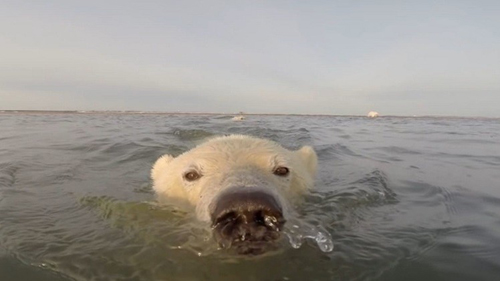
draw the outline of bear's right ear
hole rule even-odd
[[[156,180],[160,174],[161,171],[165,170],[166,166],[174,159],[174,157],[168,154],[166,154],[162,156],[155,162],[151,171],[151,178],[154,180]]]
[[[302,161],[306,167],[309,173],[313,176],[316,174],[317,165],[318,159],[317,161],[317,156],[313,148],[309,146],[303,146],[303,147],[296,151]]]

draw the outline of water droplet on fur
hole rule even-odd
[[[232,245],[232,241],[229,239],[222,239],[219,243],[220,248],[225,249],[229,249],[231,246]]]
[[[272,216],[265,216],[264,221],[265,225],[276,231],[279,231],[279,226],[277,224],[278,221],[276,217]]]

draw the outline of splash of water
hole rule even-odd
[[[334,247],[332,238],[328,231],[326,231],[321,225],[315,226],[305,221],[293,220],[289,220],[285,226],[283,232],[288,239],[291,246],[296,249],[300,248],[304,242],[308,239],[315,241],[320,250],[324,252],[331,252]]]

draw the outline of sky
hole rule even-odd
[[[500,117],[500,1],[448,1],[430,0],[408,1],[291,1],[208,1],[127,1],[80,1],[64,0],[58,1],[0,0],[0,110],[122,110],[184,112],[329,114],[336,115],[364,115],[373,110],[383,115],[428,115]]]

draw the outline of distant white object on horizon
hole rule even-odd
[[[241,121],[245,119],[245,117],[241,115],[237,116],[235,116],[230,120],[237,121]]]
[[[375,111],[370,111],[367,116],[367,117],[372,118],[374,118],[379,117],[379,113]]]

